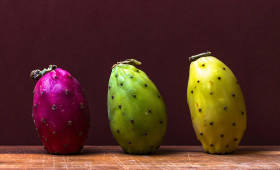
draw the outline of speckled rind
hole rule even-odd
[[[108,97],[108,114],[112,133],[114,137],[126,153],[135,154],[146,154],[154,152],[161,144],[166,131],[167,121],[166,109],[162,97],[154,84],[144,72],[129,64],[118,64],[113,69],[109,80]]]
[[[188,103],[191,114],[192,121],[195,132],[198,139],[202,144],[205,152],[213,154],[217,153],[221,154],[230,153],[236,150],[241,140],[246,129],[246,110],[243,95],[239,84],[236,78],[230,69],[226,65],[216,58],[211,56],[206,57],[202,57],[191,63],[190,68],[188,86],[187,95]]]
[[[77,80],[66,71],[58,68],[42,76],[37,83],[34,90],[33,105],[33,110],[32,114],[34,119],[34,122],[40,137],[47,151],[53,154],[73,154],[79,152],[83,146],[88,134],[89,129],[90,115],[88,106],[81,86]]]

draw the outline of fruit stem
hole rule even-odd
[[[56,69],[58,67],[55,65],[48,65],[50,66],[46,69],[45,67],[42,71],[38,69],[32,71],[30,75],[30,78],[34,80],[38,80],[47,73]]]
[[[200,58],[203,57],[210,56],[211,54],[211,52],[209,51],[202,53],[189,57],[189,61],[191,61],[191,62],[195,61]]]
[[[122,64],[126,64],[135,65],[133,66],[141,65],[141,62],[138,61],[134,59],[128,59],[124,61],[117,62],[117,64],[115,64],[111,67],[113,68],[117,65]]]

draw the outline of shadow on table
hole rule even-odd
[[[211,154],[205,153],[201,147],[193,149],[187,148],[161,148],[155,152],[151,154],[147,155],[136,155],[128,154],[124,152],[119,148],[120,149],[105,149],[101,147],[97,148],[90,148],[85,147],[80,153],[67,155],[68,156],[78,156],[76,155],[82,156],[108,154],[128,156],[147,156],[151,157],[158,156],[165,156],[177,154],[184,154],[188,153],[193,155],[196,154],[203,156],[203,155],[208,156],[212,156]],[[51,155],[55,155],[57,154],[48,154],[48,152],[42,147],[31,148],[27,146],[16,146],[12,147],[13,146],[10,147],[0,148],[0,154],[42,154]],[[261,151],[276,151],[272,148],[239,148],[238,150],[231,154],[226,154],[222,156],[237,156],[244,155],[253,154],[264,153]],[[220,155],[212,154],[215,156],[219,156]],[[56,155],[58,156],[64,156],[66,155]]]
[[[54,155],[58,155],[59,157],[59,154],[51,154],[46,151],[48,150],[46,150],[42,147],[34,146],[36,147],[30,146],[9,146],[5,147],[1,147],[0,150],[0,154],[30,154],[39,154]],[[85,152],[85,154],[83,151],[77,154],[68,154],[71,155],[75,155],[86,154],[90,154],[89,152]]]
[[[152,156],[167,156],[176,154],[177,155],[179,154],[186,155],[186,153],[193,155],[206,156],[223,156],[232,157],[236,156],[249,155],[254,154],[252,155],[260,154],[264,154],[263,150],[264,151],[275,151],[275,149],[273,148],[260,148],[262,149],[255,147],[257,148],[240,148],[235,151],[235,152],[227,154],[211,154],[204,152],[203,148],[201,147],[197,147],[199,148],[182,148],[184,149],[178,148],[164,148],[160,149],[153,153],[148,156],[154,157]]]
[[[183,154],[181,155],[186,155],[186,153],[190,154],[191,155],[208,156],[221,156],[232,157],[236,156],[249,155],[253,154],[254,155],[259,154],[257,153],[263,154],[263,150],[258,150],[260,151],[254,150],[240,151],[236,151],[232,153],[228,154],[210,154],[203,151],[195,151],[197,152],[191,151],[178,151],[170,150],[166,150],[164,151],[160,151],[150,154],[149,156],[153,157],[154,156],[165,156],[174,155],[174,154],[178,155]]]

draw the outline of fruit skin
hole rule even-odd
[[[47,151],[52,154],[76,154],[81,150],[87,137],[90,125],[90,115],[88,106],[81,86],[77,80],[66,71],[55,67],[56,69],[47,73],[40,78],[35,87],[34,91],[33,106],[33,110],[32,114],[36,128],[43,143]]]
[[[126,153],[135,154],[148,154],[154,152],[161,144],[166,131],[167,121],[167,116],[164,102],[159,92],[154,84],[144,72],[132,65],[138,65],[141,63],[131,59],[114,65],[109,81],[108,96],[108,115],[110,123],[111,131],[115,139]]]
[[[193,125],[197,138],[202,144],[205,152],[213,154],[222,154],[231,153],[236,150],[241,140],[246,129],[246,111],[245,104],[242,92],[238,82],[236,78],[230,69],[226,65],[216,58],[212,56],[210,52],[206,53],[203,53],[190,58],[192,62],[190,66],[189,79],[188,84],[187,97]]]

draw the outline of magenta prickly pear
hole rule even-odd
[[[32,71],[30,76],[32,79],[39,80],[36,85],[34,91],[33,106],[33,110],[32,114],[36,128],[47,152],[54,154],[73,154],[78,153],[82,148],[87,137],[90,125],[90,115],[88,106],[80,84],[71,74],[66,71],[56,67],[55,65],[50,65],[48,69]]]

